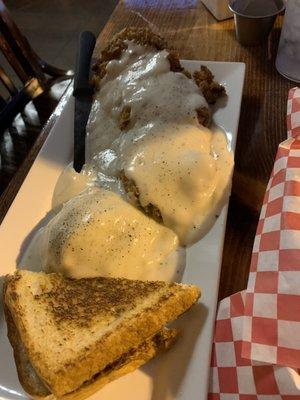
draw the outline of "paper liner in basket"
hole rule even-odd
[[[279,145],[278,151],[271,176],[267,188],[257,229],[253,250],[247,289],[224,300],[220,303],[217,317],[211,371],[210,399],[247,400],[253,399],[268,400],[286,399],[284,400],[300,399],[300,378],[299,374],[300,362],[300,88],[293,88],[289,93],[287,113],[288,139]]]

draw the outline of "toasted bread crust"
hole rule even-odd
[[[110,329],[87,347],[82,348],[77,351],[73,358],[63,359],[59,362],[53,362],[46,356],[37,351],[32,340],[30,329],[23,320],[22,313],[24,312],[22,286],[22,279],[19,277],[25,274],[20,272],[9,278],[5,295],[5,301],[12,315],[33,367],[46,384],[56,396],[60,397],[77,389],[86,381],[90,380],[93,376],[130,349],[138,346],[161,330],[164,325],[186,311],[199,298],[199,289],[194,286],[190,286],[174,284],[166,284],[162,282],[147,282],[131,281],[124,279],[102,278],[94,278],[75,281],[70,279],[63,278],[56,274],[49,274],[25,273],[29,280],[33,276],[37,279],[43,278],[45,284],[49,282],[58,290],[65,291],[67,286],[74,287],[85,281],[84,290],[87,290],[88,281],[93,288],[94,296],[100,295],[97,291],[105,289],[105,296],[109,295],[108,288],[113,293],[108,300],[113,305],[115,300],[122,304],[128,294],[133,304],[142,303],[138,314],[136,304],[130,312],[124,302],[124,311],[129,313],[119,322],[118,317],[114,323],[114,329]],[[62,315],[60,310],[56,316],[46,307],[47,312],[56,321],[54,326],[66,332],[63,321],[59,322]],[[67,319],[71,336],[77,325],[72,319]],[[32,296],[29,302],[41,304],[41,297]],[[76,300],[68,295],[69,300],[64,300],[76,307]],[[127,287],[127,294],[122,296],[121,286]],[[99,289],[94,282],[103,286]],[[106,310],[103,316],[107,317]],[[81,313],[83,308],[79,307]]]
[[[63,396],[63,400],[82,400],[96,392],[108,383],[128,373],[132,372],[162,352],[166,351],[173,345],[176,340],[177,336],[176,330],[163,329],[163,330],[151,338],[146,340],[142,345],[126,354],[126,356],[113,365],[107,368],[98,376],[94,378],[92,382],[89,382],[74,392]]]
[[[128,373],[133,371],[160,353],[169,349],[173,344],[177,337],[177,331],[174,329],[163,329],[151,338],[142,343],[138,348],[132,349],[118,360],[104,369],[102,372],[93,377],[91,381],[85,383],[77,390],[62,397],[66,400],[82,400],[96,392],[108,383]],[[12,317],[7,307],[4,305],[5,316],[8,330],[8,336],[14,352],[14,356],[20,382],[27,393],[32,397],[38,399],[54,399],[56,398],[45,385],[42,380],[37,374],[30,361],[23,345]]]
[[[15,362],[17,370],[19,380],[25,391],[31,396],[45,397],[51,394],[50,390],[47,388],[36,372],[29,360],[28,355],[23,345],[19,334],[10,312],[10,311],[3,301],[4,307],[4,312],[7,325],[7,334],[10,342],[13,349]]]

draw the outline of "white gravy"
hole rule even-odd
[[[111,277],[122,277],[130,279],[177,281],[181,279],[185,262],[185,250],[178,247],[178,238],[174,232],[148,217],[113,192],[102,189],[93,188],[86,191],[68,201],[47,225],[39,231],[35,238],[34,246],[30,246],[20,265],[30,265],[34,268],[38,263],[45,272],[58,272],[70,277],[78,278],[104,276]]]
[[[123,169],[127,178],[134,181],[140,193],[140,201],[143,207],[150,203],[154,205],[160,210],[164,224],[176,232],[182,245],[190,245],[204,236],[213,224],[228,195],[233,165],[233,156],[228,148],[226,136],[221,130],[210,130],[200,125],[197,118],[196,109],[209,106],[194,81],[183,74],[171,72],[169,62],[167,58],[168,54],[165,50],[158,52],[127,41],[128,47],[119,60],[110,61],[106,68],[107,72],[96,95],[93,110],[91,114],[87,140],[91,161],[101,175],[115,177]],[[113,124],[117,126],[119,116],[124,106],[131,106],[130,123],[126,131],[115,129],[108,139],[107,134]],[[110,146],[105,151],[102,146]]]
[[[75,278],[97,276],[118,276],[136,279],[180,280],[184,266],[185,251],[180,245],[189,245],[203,237],[213,224],[227,197],[233,165],[233,156],[229,149],[225,134],[219,129],[209,130],[198,123],[196,109],[209,106],[196,84],[181,73],[170,72],[168,52],[137,45],[131,41],[119,60],[110,61],[107,66],[107,73],[101,82],[100,90],[96,93],[88,123],[86,144],[87,152],[86,157],[87,163],[79,175],[69,166],[62,174],[55,188],[52,205],[57,213],[32,242],[21,263],[41,264],[46,271],[58,271]],[[153,204],[160,210],[164,225],[158,224],[128,203],[122,182],[117,178],[122,169],[127,178],[133,180],[140,193],[139,199],[142,206]],[[122,132],[119,127],[120,113],[126,105],[131,107],[130,122],[126,130]]]

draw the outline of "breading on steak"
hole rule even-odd
[[[196,108],[197,118],[199,123],[206,127],[207,127],[210,125],[211,119],[211,115],[207,107],[201,107],[197,109]]]
[[[205,66],[201,66],[200,70],[194,72],[193,76],[194,80],[201,90],[205,98],[209,104],[215,103],[217,99],[225,94],[226,92],[224,87],[218,83],[214,81],[214,77],[211,71]]]
[[[113,37],[113,38],[102,51],[100,57],[93,66],[95,89],[99,89],[100,83],[106,74],[106,65],[112,60],[117,60],[121,58],[122,52],[128,48],[128,41],[133,41],[137,44],[160,51],[167,49],[169,54],[167,56],[170,66],[170,71],[183,74],[189,79],[193,79],[201,91],[204,97],[208,103],[214,103],[217,99],[225,93],[225,88],[214,81],[214,77],[210,70],[202,65],[199,71],[194,72],[193,76],[181,65],[178,53],[174,50],[168,50],[167,44],[163,38],[146,28],[130,28],[124,29]],[[131,203],[159,222],[163,220],[158,208],[151,203],[142,208],[139,197],[139,190],[134,181],[127,178],[124,171],[120,171],[118,176],[122,183],[128,198]],[[118,125],[122,131],[126,130],[130,127],[131,105],[124,105],[120,113]],[[211,122],[211,112],[208,107],[204,106],[195,110],[199,124],[208,127]]]
[[[162,223],[162,218],[161,214],[159,210],[155,205],[151,204],[149,204],[144,207],[141,205],[139,197],[140,194],[138,188],[133,180],[129,179],[125,174],[124,170],[120,171],[118,176],[122,183],[125,191],[127,194],[129,202],[138,208],[146,214],[151,217],[156,221],[160,223]]]
[[[106,47],[102,50],[100,58],[96,62],[93,67],[93,82],[96,90],[98,90],[101,82],[106,73],[106,66],[108,62],[114,59],[120,59],[122,52],[128,48],[126,41],[133,41],[140,45],[152,47],[158,50],[168,49],[167,44],[163,38],[146,28],[132,28],[124,28],[120,33],[116,34]],[[211,104],[215,102],[220,97],[225,94],[225,88],[213,80],[213,75],[207,67],[201,65],[201,70],[194,73],[193,76],[194,80],[202,92],[207,102]],[[187,78],[192,79],[192,75],[182,66],[177,52],[171,49],[167,57],[170,64],[170,71],[184,74]],[[199,122],[205,126],[209,126],[210,122],[210,110],[202,107],[200,110],[196,110]],[[124,107],[120,116],[120,129],[123,130],[130,124],[130,108]]]
[[[131,27],[124,29],[114,36],[105,48],[101,51],[101,55],[100,57],[93,66],[94,77],[94,84],[96,84],[96,89],[99,84],[101,80],[105,75],[106,72],[105,69],[108,62],[114,59],[120,59],[123,50],[126,50],[128,46],[125,42],[126,40],[133,41],[138,44],[146,46],[151,46],[158,50],[166,49],[167,45],[163,38],[155,34],[147,28],[137,28]]]
[[[125,105],[122,110],[119,119],[119,126],[121,130],[125,130],[128,126],[130,122],[131,108],[131,106],[127,105]]]

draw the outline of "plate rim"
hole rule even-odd
[[[58,113],[57,109],[62,111],[53,124],[50,129],[48,135],[31,166],[25,178],[7,212],[0,226],[0,232],[5,230],[5,225],[9,220],[11,212],[22,195],[22,189],[28,182],[32,169],[46,151],[51,137],[51,133],[55,128],[61,117],[66,105],[69,102],[72,95],[73,88],[71,83],[53,113]],[[241,91],[239,105],[237,112],[237,125],[235,138],[235,142],[238,134],[238,128],[243,90],[245,79],[245,71],[246,67],[245,63],[241,62],[198,60],[191,60],[181,59],[182,63],[190,63],[200,65],[200,63],[207,64],[225,64],[235,66],[240,68],[242,77],[240,89]],[[0,386],[0,398],[7,399],[11,399],[12,397],[5,397],[3,389]],[[223,245],[224,247],[225,234],[223,234],[223,238],[221,246],[221,259],[222,261]],[[219,289],[220,280],[221,264],[219,267],[217,290]],[[210,348],[210,355],[213,340],[213,336],[211,333]],[[217,300],[214,306],[213,312],[215,316],[217,305]],[[225,225],[227,220],[227,216],[228,202],[226,205],[226,212]],[[206,369],[210,370],[210,365],[208,365]],[[208,387],[208,382],[206,382],[206,387]],[[23,399],[23,394],[19,394]],[[47,123],[44,128],[46,128]]]

